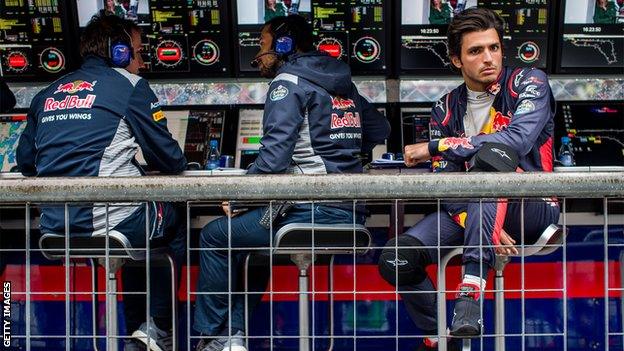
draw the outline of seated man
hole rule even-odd
[[[261,48],[253,64],[259,66],[262,77],[272,78],[265,106],[263,121],[264,132],[259,153],[248,174],[266,174],[289,173],[307,174],[362,173],[360,154],[371,151],[374,145],[382,142],[389,134],[389,125],[385,117],[363,98],[352,83],[349,66],[325,54],[313,50],[312,28],[302,16],[293,16],[274,18],[263,26],[260,42]],[[222,217],[206,225],[201,232],[200,273],[197,291],[205,294],[197,295],[194,328],[207,338],[200,342],[196,350],[244,351],[244,300],[242,295],[233,295],[231,307],[227,293],[230,286],[233,293],[242,291],[237,278],[228,282],[230,276],[237,277],[247,251],[235,250],[230,256],[225,248],[269,247],[274,234],[285,224],[296,222],[325,224],[364,222],[364,216],[360,209],[353,214],[353,204],[307,204],[296,204],[286,214],[273,222],[272,232],[267,224],[258,223],[268,208],[255,209],[233,217]],[[249,285],[255,291],[265,292],[268,280],[268,266],[262,274],[251,273]],[[260,301],[261,293],[249,296],[251,307]]]
[[[144,64],[141,55],[141,30],[135,23],[102,12],[92,18],[82,34],[80,48],[84,62],[81,68],[64,76],[39,93],[32,101],[25,130],[21,136],[17,150],[17,161],[20,171],[27,176],[56,177],[93,176],[102,177],[141,176],[143,172],[135,159],[139,146],[148,164],[163,173],[176,174],[185,170],[186,160],[178,144],[168,131],[165,117],[157,99],[147,81],[136,75]],[[134,248],[145,248],[147,234],[151,241],[151,247],[170,245],[178,259],[184,255],[186,228],[172,203],[151,202],[147,204],[103,207],[69,205],[69,234],[74,235],[103,235],[110,229],[126,235]],[[144,311],[145,303],[129,302],[137,296],[127,296],[125,300],[126,323],[128,331],[145,343],[149,333],[151,340],[151,350],[169,350],[171,319],[170,275],[165,270],[154,268],[151,273],[151,315],[153,319],[148,330]],[[40,228],[42,233],[65,234],[65,212],[63,206],[46,206],[41,208]],[[145,282],[145,268],[136,271],[125,270],[123,276],[125,290],[130,291],[132,287]],[[126,340],[126,350],[140,350],[137,340]],[[146,227],[146,215],[149,216],[149,233]]]
[[[520,169],[526,171],[551,172],[553,168],[552,152],[554,101],[545,73],[536,69],[524,68],[506,68],[502,66],[503,56],[502,48],[503,20],[493,11],[481,8],[470,8],[457,15],[450,24],[448,31],[449,54],[454,67],[460,70],[465,83],[442,98],[433,106],[430,127],[431,142],[405,146],[405,159],[408,167],[432,158],[434,172],[456,172],[464,170],[467,160],[483,169],[492,168],[483,154],[492,151],[503,159],[516,160]],[[507,245],[496,250],[502,254],[517,253],[512,244],[520,243],[523,228],[525,245],[533,243],[550,224],[558,222],[559,210],[557,202],[546,199],[525,203],[522,210],[520,203],[509,203],[504,199],[484,199],[483,202],[443,202],[443,211],[427,216],[404,234],[388,242],[380,257],[379,268],[384,279],[397,287],[415,324],[428,335],[439,335],[445,332],[437,330],[435,289],[425,270],[426,266],[437,263],[446,250],[439,253],[437,246],[466,246],[463,253],[464,277],[459,287],[450,334],[459,337],[479,336],[481,332],[480,298],[483,294],[488,272],[496,260],[494,245]],[[437,337],[425,338],[422,350],[437,349]],[[506,171],[516,170],[512,161]],[[501,148],[489,147],[492,143],[497,143]],[[520,217],[524,209],[524,224]]]

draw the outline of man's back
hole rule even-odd
[[[360,154],[370,152],[375,145],[383,142],[389,133],[389,125],[386,118],[360,95],[352,82],[350,69],[346,64],[321,52],[296,53],[280,68],[270,87],[263,121],[265,134],[261,142],[263,146],[257,161],[250,169],[249,173],[280,173],[285,171],[293,173],[314,174],[343,173],[362,173]]]
[[[166,123],[158,101],[145,80],[120,68],[110,68],[105,60],[89,55],[80,69],[65,76],[49,86],[34,98],[28,114],[28,123],[17,149],[18,166],[24,175],[51,176],[139,176],[143,173],[134,158],[140,145],[148,164],[164,173],[179,173],[185,168],[185,159],[178,145],[167,130]],[[85,233],[101,231],[105,229],[106,216],[104,207],[70,209],[71,231]],[[63,208],[44,208],[41,221],[42,230],[55,232],[64,231]],[[108,222],[111,228],[129,216],[136,210],[135,206],[109,208]]]

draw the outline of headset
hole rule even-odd
[[[257,68],[259,65],[260,57],[268,55],[276,55],[280,59],[287,60],[289,55],[293,54],[296,50],[296,42],[289,28],[287,19],[286,22],[284,22],[278,26],[273,31],[273,39],[271,51],[261,54],[255,57],[250,63],[253,68]]]
[[[288,18],[286,21],[278,26],[274,31],[273,50],[280,58],[287,59],[287,57],[295,51],[296,47],[296,42],[292,34],[288,24]]]
[[[128,36],[129,41],[119,40],[112,42],[110,36],[108,40],[109,52],[109,59],[111,63],[114,67],[125,68],[129,65],[132,59],[134,59],[134,50],[132,44],[132,38],[130,34],[123,28],[123,32]]]

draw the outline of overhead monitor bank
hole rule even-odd
[[[548,63],[548,49],[550,28],[554,20],[553,1],[539,0],[524,1],[516,0],[505,1],[487,0],[459,0],[423,1],[401,0],[400,17],[400,71],[405,73],[430,72],[448,72],[451,64],[448,57],[447,36],[447,28],[454,15],[464,9],[472,7],[485,7],[496,11],[506,22],[504,34],[505,64],[513,66],[528,66],[542,68],[546,68]]]
[[[8,80],[18,81],[31,80],[52,80],[66,73],[68,68],[68,38],[67,34],[71,29],[66,17],[67,11],[66,4],[71,1],[22,1],[0,0],[0,74]]]
[[[121,1],[108,0],[76,0],[78,27],[84,28],[92,16],[103,8],[121,17],[135,21],[142,29],[144,36],[143,58],[146,64],[144,71],[149,77],[178,77],[182,74],[208,77],[230,74],[229,41],[228,37],[229,29],[227,6],[227,0],[193,1],[140,0]]]
[[[314,0],[291,0],[277,1],[273,8],[264,0],[238,0],[234,11],[238,52],[237,66],[239,75],[252,75],[258,71],[249,65],[259,50],[259,38],[262,25],[267,21],[277,16],[298,14],[308,19],[314,30],[315,36],[315,45],[318,50],[327,52],[328,54],[349,64],[354,74],[386,74],[389,70],[390,47],[389,42],[390,29],[388,24],[390,17],[388,0],[362,0],[340,1]]]

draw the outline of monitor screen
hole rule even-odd
[[[85,27],[92,16],[100,10],[105,9],[120,16],[135,21],[143,30],[143,57],[145,64],[144,73],[156,73],[160,76],[170,73],[215,74],[224,75],[230,72],[227,15],[227,0],[187,1],[154,0],[77,0],[78,23],[81,28]]]
[[[17,165],[16,160],[16,151],[20,137],[26,126],[26,114],[12,114],[8,115],[0,115],[0,163],[2,167],[1,172],[9,172]]]
[[[223,130],[226,112],[223,110],[165,110],[165,115],[167,119],[167,127],[173,138],[177,141],[185,156],[188,162],[195,162],[199,164],[201,168],[205,168],[206,159],[209,148],[210,140],[214,139],[218,141],[220,150],[222,146]],[[137,158],[140,164],[145,165],[146,163],[141,152],[138,153]]]
[[[561,52],[560,56],[559,69],[564,72],[585,71],[596,72],[596,70],[605,72],[609,71],[621,73],[624,68],[624,0],[568,0],[562,2],[563,12],[562,36],[560,48]]]
[[[259,38],[262,25],[267,21],[277,16],[286,16],[290,14],[300,14],[309,20],[314,29],[316,49],[326,52],[335,58],[343,60],[350,64],[353,74],[374,73],[385,73],[387,66],[387,33],[385,29],[388,22],[386,0],[363,0],[341,1],[313,0],[255,0],[251,1],[239,0],[236,7],[236,16],[239,59],[238,58],[239,74],[258,71],[251,67],[250,63],[259,51]]]
[[[261,144],[260,143],[263,134],[262,123],[264,110],[260,109],[240,109],[239,113],[237,139],[236,148],[235,167],[246,169],[248,165],[254,162]]]
[[[401,39],[400,52],[401,70],[404,72],[429,70],[434,72],[448,69],[452,63],[448,57],[447,36],[448,25],[455,14],[467,8],[478,6],[494,10],[505,20],[506,26],[503,40],[504,52],[504,64],[514,66],[527,66],[545,68],[547,64],[548,30],[551,20],[551,2],[544,0],[522,1],[470,0],[427,0],[421,1],[401,0]]]
[[[572,146],[575,166],[624,166],[624,117],[624,103],[620,102],[558,102],[557,113],[555,117],[555,154],[558,155],[562,144],[561,137],[568,137]]]
[[[67,72],[67,41],[66,34],[69,30],[66,20],[65,1],[22,1],[0,0],[0,74],[10,80],[36,79],[41,80],[52,80]]]

